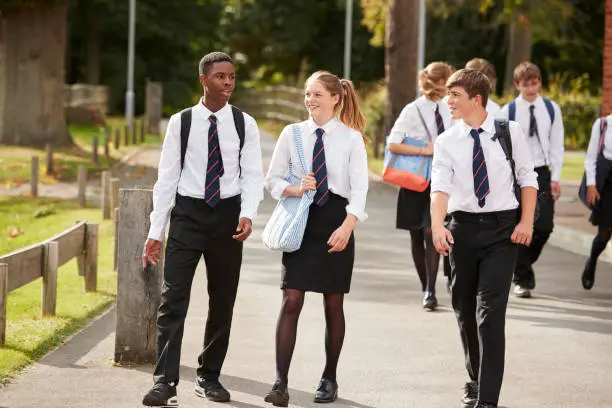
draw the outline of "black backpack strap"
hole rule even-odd
[[[239,162],[238,160],[240,172],[241,174],[241,166],[240,166],[242,150],[245,142],[245,124],[244,115],[242,111],[236,107],[232,105],[231,108],[235,127],[239,137]]]
[[[180,131],[181,145],[181,170],[183,170],[186,153],[190,131],[191,124],[192,120],[192,108],[186,108],[181,113],[181,127]]]
[[[509,127],[509,122],[504,119],[495,119],[495,138],[498,139],[506,158],[509,162],[511,168],[514,184],[514,188],[517,199],[520,204],[520,187],[517,179],[515,162],[513,158],[513,154],[511,137]]]

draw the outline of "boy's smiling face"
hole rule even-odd
[[[459,86],[454,86],[448,89],[448,99],[447,103],[453,119],[462,119],[469,116],[480,106],[482,106],[482,95],[475,95],[472,99],[463,87]]]

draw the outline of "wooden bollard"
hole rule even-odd
[[[102,216],[104,220],[110,219],[111,215],[111,196],[110,175],[110,171],[103,171],[101,174],[101,196],[102,212]]]
[[[120,145],[120,130],[117,126],[117,128],[115,128],[114,139],[114,146],[115,150],[119,149]]]
[[[127,124],[124,127],[124,146],[128,146],[130,143],[130,141],[129,128]]]
[[[137,127],[135,121],[132,124],[130,131],[131,132],[132,140],[132,144],[137,146],[138,142]]]
[[[110,135],[108,129],[105,129],[104,134],[104,139],[103,146],[104,156],[108,158],[110,154],[109,149],[110,139]]]
[[[99,231],[98,224],[94,223],[86,223],[86,235],[84,257],[84,287],[86,292],[93,292],[97,291],[98,253]]]
[[[58,242],[47,242],[44,247],[43,279],[42,304],[41,316],[53,316],[56,314],[57,292],[57,284],[59,260],[59,246]]]
[[[8,289],[8,264],[0,264],[0,346],[5,345],[6,335],[7,307]]]
[[[110,208],[111,214],[114,218],[115,213],[115,209],[117,209],[119,205],[119,195],[120,179],[118,178],[111,178],[110,181],[110,185],[109,189],[110,193]]]
[[[50,144],[46,144],[45,148],[46,162],[46,174],[49,175],[53,173],[53,162],[52,149]]]
[[[118,268],[118,234],[119,212],[119,208],[115,208],[113,212],[113,216],[114,236],[114,248],[113,267],[113,271],[117,272]]]
[[[141,144],[144,144],[146,140],[146,134],[145,117],[143,116],[140,122],[140,140]]]
[[[93,135],[92,140],[92,161],[94,164],[98,164],[98,148],[99,140],[97,135]]]
[[[32,197],[37,197],[38,193],[39,158],[37,156],[33,156],[31,160],[31,166],[30,189],[30,193]]]
[[[120,193],[120,202],[118,230],[118,267],[116,329],[114,361],[119,362],[144,363],[156,361],[157,312],[161,299],[161,289],[163,265],[163,253],[160,262],[155,265],[150,264],[143,270],[141,262],[144,245],[150,225],[149,215],[153,208],[152,199],[152,190],[121,188]],[[138,292],[140,296],[133,296]]]
[[[77,202],[80,207],[86,207],[86,197],[87,175],[87,167],[83,165],[78,166],[77,179],[78,191],[77,198]]]

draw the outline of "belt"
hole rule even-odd
[[[513,209],[511,210],[507,210],[494,212],[472,213],[470,212],[456,211],[451,214],[452,219],[459,223],[473,223],[477,224],[498,222],[496,223],[505,222],[515,222],[518,218],[518,209]]]

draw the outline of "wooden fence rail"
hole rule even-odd
[[[4,345],[6,323],[7,301],[8,293],[17,289],[40,278],[43,278],[43,286],[41,315],[48,316],[55,314],[57,294],[57,269],[74,258],[80,259],[80,268],[83,272],[84,278],[84,287],[86,291],[97,291],[98,231],[98,224],[83,221],[43,242],[0,256],[0,345]]]
[[[243,92],[238,98],[237,105],[244,109],[258,119],[270,119],[279,121],[285,123],[293,123],[302,121],[308,118],[308,114],[303,104],[304,97],[304,93],[303,89],[280,85],[275,86],[268,86],[263,88],[249,89]]]

